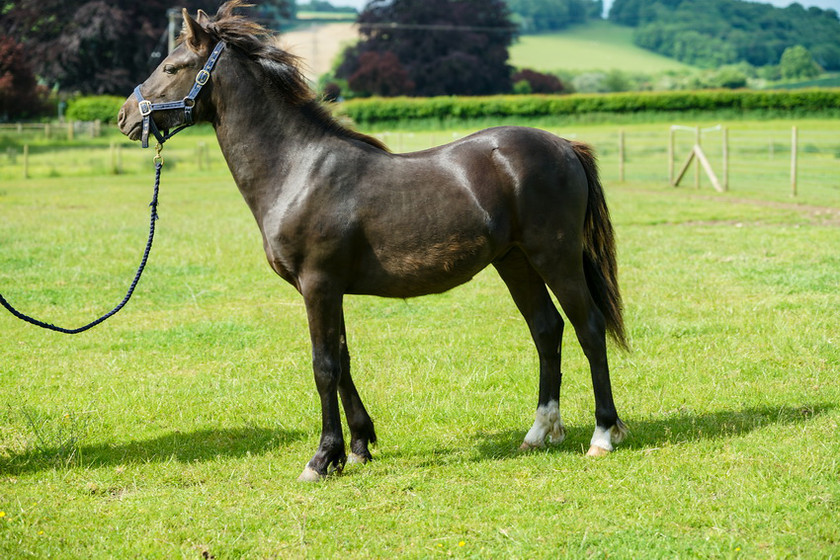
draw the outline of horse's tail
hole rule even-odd
[[[629,348],[623,320],[623,305],[618,283],[614,232],[598,172],[596,159],[591,147],[583,143],[571,142],[572,147],[585,171],[588,184],[588,200],[584,222],[583,239],[583,262],[586,281],[593,299],[605,318],[607,331],[624,350]]]

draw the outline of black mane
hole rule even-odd
[[[267,78],[277,87],[287,102],[302,108],[327,131],[367,143],[383,150],[388,149],[380,140],[345,127],[334,118],[317,97],[300,70],[301,61],[299,57],[281,49],[274,44],[272,31],[242,15],[233,12],[237,8],[248,6],[243,0],[231,0],[221,5],[212,21],[206,23],[202,22],[202,27],[217,41],[222,40],[230,47],[234,47],[259,64]]]

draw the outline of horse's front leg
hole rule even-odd
[[[373,423],[358,393],[351,376],[350,357],[347,342],[346,327],[342,316],[341,343],[341,376],[339,382],[339,391],[351,435],[349,463],[366,463],[372,459],[368,445],[376,442],[376,436]]]
[[[317,481],[332,472],[340,472],[346,461],[346,456],[341,423],[337,390],[341,378],[342,318],[342,294],[325,283],[317,282],[304,285],[302,291],[306,306],[311,338],[314,376],[321,403],[322,423],[322,431],[318,450],[298,478],[302,481]]]

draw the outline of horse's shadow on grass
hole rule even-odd
[[[71,441],[49,443],[41,442],[19,453],[14,453],[5,459],[0,456],[0,474],[17,475],[56,468],[75,468],[81,466],[87,468],[170,462],[188,463],[205,462],[224,457],[234,458],[267,453],[306,436],[305,432],[247,426],[235,428],[204,429],[186,433],[175,431],[147,440],[135,440],[117,444],[84,445]]]
[[[701,413],[685,410],[642,418],[627,417],[626,422],[629,429],[628,437],[618,446],[618,450],[645,450],[670,445],[707,440],[720,440],[741,436],[766,427],[804,423],[835,409],[837,405],[826,403],[797,406],[765,406]],[[479,434],[475,461],[512,458],[522,454],[517,447],[524,436],[524,431],[509,430],[501,432]],[[567,453],[585,452],[588,448],[592,427],[567,425],[567,438],[561,445],[547,447],[548,452]]]

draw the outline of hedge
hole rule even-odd
[[[547,95],[509,95],[478,97],[442,97],[420,98],[406,97],[351,99],[341,105],[340,112],[358,123],[369,123],[421,119],[475,119],[506,116],[535,117],[605,113],[626,114],[631,113],[733,110],[752,111],[796,111],[813,113],[828,109],[840,110],[840,89],[812,89],[806,90],[772,91],[736,90],[712,90],[669,92],[645,92],[598,94]],[[69,120],[116,122],[117,114],[125,99],[117,96],[93,96],[76,98],[68,104],[66,116]]]
[[[69,101],[66,113],[67,120],[88,121],[94,121],[98,120],[104,123],[116,123],[119,110],[125,101],[125,97],[103,95],[101,96],[79,97]]]
[[[817,112],[827,109],[840,110],[840,89],[814,89],[792,91],[710,90],[679,92],[644,92],[601,94],[493,96],[488,97],[370,98],[348,100],[341,106],[341,113],[359,123],[369,123],[417,119],[464,119],[508,116],[539,117],[557,115],[575,115],[585,113],[618,113],[706,111],[727,110],[759,111],[770,110]]]

